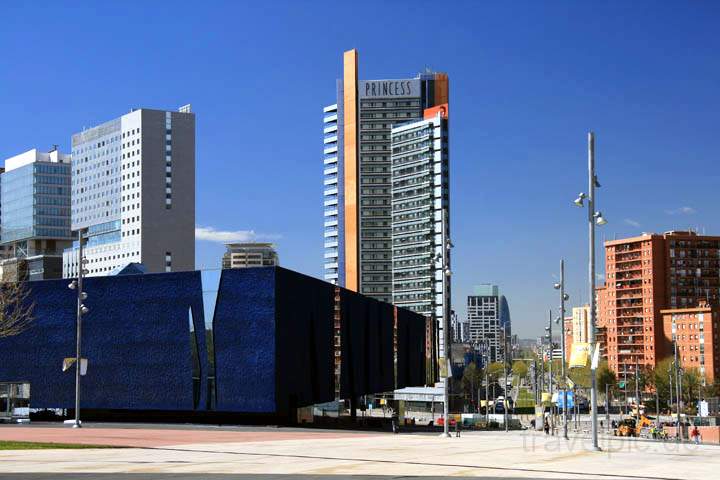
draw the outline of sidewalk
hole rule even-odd
[[[397,435],[318,431],[294,431],[285,428],[273,435],[264,430],[245,429],[241,432],[203,430],[199,432],[179,429],[88,429],[80,433],[98,430],[102,438],[114,438],[123,441],[173,442],[167,445],[141,448],[74,450],[0,451],[0,478],[8,478],[10,473],[151,473],[156,476],[141,478],[161,478],[167,474],[197,474],[197,478],[205,478],[203,474],[256,474],[304,476],[330,475],[433,476],[575,479],[654,479],[661,480],[713,478],[720,469],[720,459],[716,448],[670,443],[636,442],[606,438],[601,441],[603,452],[591,451],[588,439],[576,437],[569,440],[526,432],[468,432],[457,438],[441,438],[434,434]],[[184,443],[193,439],[195,435],[203,437],[206,443]],[[63,442],[76,432],[61,429]],[[0,427],[0,438],[7,435],[8,429]],[[30,478],[13,474],[11,478]]]

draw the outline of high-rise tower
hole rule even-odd
[[[391,129],[399,124],[423,119],[425,109],[448,103],[448,78],[446,74],[429,72],[422,73],[413,78],[376,80],[359,80],[357,50],[344,52],[342,80],[338,81],[336,103],[325,108],[324,130],[325,234],[325,278],[346,288],[392,303],[392,234]]]
[[[194,269],[195,187],[195,116],[187,105],[176,112],[146,109],[138,109],[108,122],[72,136],[72,231],[82,231],[86,244],[84,251],[90,276],[108,275],[130,263],[141,263],[149,273],[190,270]],[[63,275],[67,277],[77,275],[77,253],[74,248],[66,251],[63,257]]]

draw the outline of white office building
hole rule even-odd
[[[329,282],[338,285],[340,280],[340,272],[339,237],[340,233],[339,222],[340,221],[338,204],[339,200],[339,183],[340,176],[338,159],[341,133],[338,128],[339,124],[338,118],[338,105],[334,104],[323,108],[323,165],[323,180],[324,188],[323,192],[324,210],[324,279]]]
[[[137,109],[115,119],[72,136],[72,183],[71,228],[76,239],[79,230],[83,232],[86,267],[89,276],[109,275],[131,264],[141,264],[147,273],[194,270],[195,242],[195,116],[187,105],[176,112],[145,109]],[[77,242],[63,254],[63,276],[68,277],[77,276]]]
[[[424,111],[425,118],[393,126],[391,134],[391,232],[392,284],[392,304],[403,307],[437,320],[439,355],[444,357],[444,325],[442,321],[450,296],[449,282],[443,275],[443,217],[445,233],[449,236],[449,192],[448,123],[446,107],[436,107]],[[450,267],[450,255],[447,251],[445,260]]]

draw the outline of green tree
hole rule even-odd
[[[590,365],[586,365],[586,366],[569,369],[569,373],[568,375],[573,382],[574,382],[576,386],[584,388],[589,388],[591,385],[590,373],[591,375]]]
[[[608,389],[612,388],[616,385],[617,381],[616,374],[610,368],[608,364],[607,360],[603,360],[599,365],[596,374],[596,379],[598,391],[604,395],[607,385]]]
[[[504,364],[500,361],[501,362],[494,362],[488,365],[488,376],[491,381],[496,381],[500,378],[503,377],[505,368]]]
[[[672,394],[673,402],[674,405],[677,401],[676,396],[677,388],[673,357],[669,357],[660,361],[656,366],[654,372],[654,384],[658,391],[661,404],[664,408],[668,408],[672,406],[669,401]],[[682,399],[685,406],[695,410],[695,405],[698,399],[706,394],[703,388],[704,379],[700,373],[696,368],[691,368],[687,369],[683,369],[682,380]],[[670,392],[671,382],[670,377],[672,377],[672,393]],[[707,390],[714,391],[713,386]]]
[[[469,365],[465,366],[461,383],[462,385],[462,390],[465,398],[472,399],[478,389],[482,384],[483,373],[482,369],[477,368],[476,363],[472,362]]]
[[[683,389],[682,396],[685,407],[686,405],[686,410],[690,410],[694,413],[696,413],[697,406],[697,402],[702,395],[702,391],[703,377],[697,368],[691,368],[684,371],[682,378],[682,385]]]
[[[667,357],[656,364],[653,374],[653,384],[657,392],[661,404],[661,408],[669,408],[670,392],[670,376],[672,375],[674,383],[673,357]],[[673,390],[673,397],[675,394]]]
[[[525,378],[528,373],[528,368],[525,362],[521,360],[516,360],[512,366],[512,371],[514,375],[520,378]]]

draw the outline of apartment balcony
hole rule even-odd
[[[643,312],[643,308],[627,307],[617,307],[616,309],[618,318],[622,318],[629,317],[633,318],[642,316]]]
[[[618,332],[617,334],[618,336],[631,335],[644,335],[643,325],[641,322],[640,324],[628,325],[619,325],[616,327]]]
[[[616,255],[616,263],[626,262],[640,260],[642,256],[640,253],[619,253],[617,254]]]
[[[643,303],[642,299],[638,299],[633,301],[627,300],[620,300],[616,301],[616,308],[641,308],[643,307]]]
[[[618,355],[621,356],[636,356],[641,355],[639,356],[644,356],[645,352],[644,349],[618,349]]]
[[[639,270],[638,273],[620,273],[616,275],[616,279],[619,281],[623,281],[642,280],[642,275]]]
[[[641,245],[642,244],[638,243],[636,244],[632,244],[622,245],[616,246],[614,250],[617,255],[617,253],[640,252],[641,250]]]
[[[616,271],[624,272],[642,270],[642,263],[640,262],[635,262],[631,263],[619,264],[616,267]]]
[[[630,283],[626,280],[625,282],[616,282],[615,286],[616,290],[641,290],[643,287],[642,283],[639,280],[635,283]]]
[[[630,293],[626,294],[620,294],[616,296],[617,301],[618,300],[630,300],[643,299],[642,295],[635,293]]]

